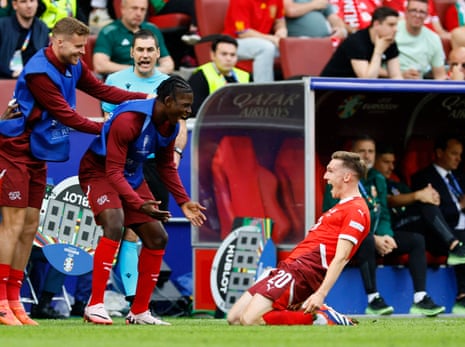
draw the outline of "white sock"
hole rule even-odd
[[[379,293],[380,292],[376,292],[374,293],[368,294],[368,303],[370,303],[375,299],[380,296]]]
[[[415,292],[414,295],[414,303],[416,304],[423,300],[426,295],[427,295],[426,291],[418,291],[420,292]]]

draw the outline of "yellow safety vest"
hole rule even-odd
[[[40,18],[45,22],[49,29],[52,29],[59,20],[66,17],[76,17],[77,5],[77,0],[55,0],[57,1],[49,0],[42,0],[42,1],[46,8]]]
[[[197,68],[197,71],[202,71],[208,83],[209,87],[209,93],[211,94],[218,89],[223,86],[227,83],[223,75],[219,74],[215,68],[213,62],[208,63],[204,64]],[[235,75],[239,83],[248,83],[250,80],[249,73],[243,70],[237,68],[233,68],[233,72]]]

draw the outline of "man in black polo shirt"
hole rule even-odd
[[[396,79],[402,79],[397,46],[394,40],[397,29],[398,13],[394,10],[388,7],[379,7],[373,12],[372,21],[369,27],[350,35],[340,44],[330,60],[323,70],[321,76],[330,77],[344,77],[373,78],[384,77]]]

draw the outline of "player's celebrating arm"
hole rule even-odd
[[[335,207],[323,214],[304,240],[299,243],[287,258],[265,277],[252,286],[234,305],[228,313],[228,323],[233,324],[251,325],[258,324],[281,325],[308,324],[353,325],[352,321],[324,304],[325,298],[346,265],[370,230],[370,220],[368,208],[358,189],[358,182],[366,173],[366,167],[358,154],[342,151],[334,152],[323,178],[332,186],[332,196],[341,200]]]

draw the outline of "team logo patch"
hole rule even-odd
[[[10,192],[8,195],[10,200],[12,201],[17,200],[21,200],[21,193],[18,191],[14,191],[16,192]]]
[[[107,195],[104,195],[100,196],[97,200],[97,204],[101,206],[106,203],[110,201]]]

